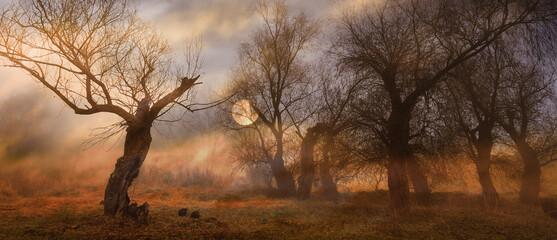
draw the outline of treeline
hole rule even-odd
[[[341,15],[330,20],[315,20],[304,14],[292,14],[284,1],[260,1],[257,7],[263,22],[238,49],[238,57],[225,98],[211,103],[199,103],[195,97],[203,59],[200,42],[186,42],[183,61],[177,61],[174,50],[156,29],[138,16],[137,4],[130,0],[101,0],[83,1],[61,0],[19,0],[6,5],[0,11],[0,58],[2,66],[15,68],[25,73],[79,115],[112,114],[120,119],[92,138],[91,143],[99,143],[124,131],[124,150],[108,180],[103,203],[105,215],[118,216],[145,214],[148,204],[139,207],[132,203],[127,191],[137,177],[151,147],[153,126],[190,118],[190,114],[229,101],[227,119],[233,104],[245,99],[239,107],[250,111],[239,121],[242,125],[227,123],[236,149],[236,160],[248,169],[267,168],[282,195],[309,198],[318,177],[321,192],[333,197],[337,192],[336,180],[339,174],[352,175],[368,171],[381,173],[386,168],[391,208],[396,212],[409,211],[410,181],[420,204],[431,205],[430,174],[452,159],[465,157],[475,164],[488,209],[497,206],[498,196],[490,171],[494,162],[504,160],[506,154],[516,152],[522,163],[520,201],[525,204],[537,204],[540,191],[542,169],[556,160],[556,118],[555,68],[557,1],[553,0],[385,0],[345,9]],[[236,118],[243,111],[232,111]]]
[[[378,178],[386,168],[391,210],[398,212],[408,211],[410,207],[410,181],[419,204],[427,206],[432,204],[428,173],[452,159],[466,159],[476,166],[478,180],[482,188],[486,209],[496,209],[499,199],[490,171],[494,162],[503,161],[516,152],[521,161],[520,203],[538,204],[542,169],[557,159],[557,117],[555,67],[557,23],[557,1],[548,0],[506,1],[464,1],[448,0],[404,1],[388,0],[353,6],[327,21],[312,19],[303,13],[293,14],[284,1],[259,2],[257,10],[264,21],[238,49],[238,63],[233,67],[232,78],[225,93],[234,95],[223,108],[229,117],[231,107],[240,100],[249,99],[249,105],[242,105],[252,124],[239,125],[231,121],[226,123],[235,145],[237,162],[249,169],[259,166],[267,166],[281,195],[308,199],[314,186],[319,186],[319,191],[333,198],[337,193],[335,174],[357,174],[361,171],[375,172]],[[251,115],[252,110],[257,113],[257,120]]]

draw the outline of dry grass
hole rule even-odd
[[[387,201],[387,192],[361,192],[344,195],[339,203],[335,203],[317,200],[299,201],[292,199],[273,199],[259,192],[225,192],[221,190],[196,187],[182,188],[150,189],[139,188],[132,192],[132,198],[139,202],[148,201],[151,205],[149,224],[144,225],[120,219],[107,218],[102,215],[102,206],[98,204],[102,198],[102,189],[84,189],[65,192],[57,195],[29,198],[0,196],[0,239],[274,239],[557,239],[557,222],[543,214],[539,208],[520,208],[512,197],[505,197],[497,213],[485,213],[479,206],[480,199],[475,196],[453,193],[435,194],[436,206],[428,209],[416,207],[406,216],[392,216],[386,211]],[[191,219],[178,216],[177,210],[184,207],[192,210],[201,210],[202,219]]]

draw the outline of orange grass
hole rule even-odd
[[[83,188],[37,197],[0,196],[0,239],[554,239],[557,234],[557,221],[545,216],[539,208],[528,208],[517,206],[515,196],[504,196],[499,211],[494,213],[484,212],[480,206],[481,200],[478,196],[455,193],[434,193],[436,205],[431,208],[415,207],[407,216],[391,216],[387,210],[388,195],[387,191],[347,193],[342,195],[338,203],[319,200],[300,201],[293,199],[272,199],[263,192],[248,190],[233,192],[218,188],[190,187],[171,187],[151,188],[139,186],[130,190],[131,199],[140,203],[147,201],[151,206],[150,217],[146,225],[123,219],[104,217],[101,202],[103,195],[102,188]],[[201,220],[177,216],[178,209],[201,210]]]

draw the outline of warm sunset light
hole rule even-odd
[[[245,126],[253,124],[258,118],[258,114],[252,106],[252,104],[251,100],[243,99],[238,101],[233,105],[232,110],[232,116],[235,121],[239,124]]]
[[[557,22],[557,0],[64,0],[0,0],[0,240],[11,239],[434,239],[557,239]]]

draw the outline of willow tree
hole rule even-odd
[[[479,182],[481,186],[484,200],[484,207],[488,210],[496,210],[499,203],[499,197],[491,177],[491,167],[493,163],[493,150],[498,136],[495,115],[501,101],[499,96],[503,79],[503,72],[510,67],[507,60],[508,54],[501,53],[502,43],[498,41],[489,47],[474,60],[460,66],[455,73],[456,80],[447,84],[447,91],[446,111],[451,125],[455,125],[458,130],[459,135],[465,142],[464,153],[475,164]]]
[[[557,36],[553,21],[542,24],[530,25],[514,29],[490,46],[468,67],[462,70],[457,74],[462,90],[463,96],[457,98],[466,99],[472,110],[471,118],[476,118],[477,126],[470,129],[468,134],[476,153],[474,158],[477,166],[484,194],[493,205],[497,195],[489,176],[490,154],[494,141],[493,134],[495,125],[499,125],[513,144],[523,164],[523,169],[519,194],[521,203],[532,205],[538,204],[541,187],[541,174],[543,165],[547,164],[555,145],[551,140],[555,135],[555,128],[552,123],[552,101],[555,95],[555,40]],[[462,113],[462,108],[454,110]]]
[[[301,199],[308,199],[315,180],[317,163],[314,160],[314,148],[321,140],[321,160],[318,165],[319,167],[318,177],[320,185],[320,192],[329,199],[334,200],[338,197],[337,185],[333,178],[331,171],[334,165],[335,154],[334,149],[336,138],[348,129],[353,121],[350,108],[352,104],[354,96],[358,94],[360,84],[363,79],[341,69],[336,69],[333,62],[327,60],[331,57],[327,55],[321,58],[316,79],[319,86],[317,94],[311,99],[307,99],[307,109],[315,109],[314,115],[309,115],[310,120],[317,122],[311,127],[307,128],[305,136],[300,135],[302,140],[301,145],[300,157],[301,173],[298,183],[298,197]],[[348,158],[347,154],[339,153],[335,155],[343,155],[343,158]],[[298,133],[300,133],[300,127],[297,125]]]
[[[543,130],[543,123],[548,101],[552,96],[555,79],[552,73],[547,73],[543,68],[550,68],[553,66],[545,66],[539,61],[528,59],[528,61],[522,59],[517,61],[515,66],[502,74],[509,74],[507,83],[508,85],[503,89],[501,89],[502,103],[496,119],[498,123],[505,131],[512,141],[523,163],[523,170],[521,178],[521,186],[519,194],[521,204],[535,205],[539,203],[539,193],[541,189],[541,174],[540,149],[536,146],[539,140],[546,137],[547,132]],[[550,133],[550,135],[555,135],[555,133]]]
[[[104,211],[106,215],[119,216],[125,215],[131,203],[127,192],[129,187],[137,176],[149,150],[152,139],[151,128],[159,118],[175,105],[188,106],[190,93],[200,76],[193,77],[201,61],[200,55],[192,48],[187,53],[185,77],[180,77],[171,70],[175,65],[171,57],[173,51],[154,29],[138,19],[135,7],[125,0],[27,0],[14,3],[3,11],[0,22],[0,54],[5,66],[21,69],[53,93],[78,115],[90,115],[104,113],[114,114],[122,119],[118,129],[126,131],[124,154],[118,160],[106,186],[104,201]]]
[[[407,165],[413,162],[411,143],[417,136],[411,133],[417,112],[417,106],[427,98],[430,91],[447,79],[447,75],[456,67],[480,53],[503,34],[515,26],[554,19],[555,13],[555,1],[548,0],[510,1],[460,1],[452,0],[402,1],[392,0],[373,4],[369,4],[358,10],[348,11],[342,16],[336,43],[339,62],[344,67],[366,75],[373,91],[379,89],[388,102],[387,115],[377,128],[386,129],[382,140],[388,151],[388,182],[391,208],[396,212],[406,212],[409,208],[409,190]]]
[[[259,1],[257,9],[264,23],[251,36],[250,40],[242,43],[238,50],[239,64],[235,70],[231,90],[238,93],[234,96],[239,99],[246,98],[252,101],[262,123],[261,127],[263,131],[271,133],[272,145],[267,144],[271,149],[263,148],[269,151],[268,161],[279,190],[283,196],[294,196],[296,192],[295,182],[291,172],[287,170],[284,159],[285,155],[285,141],[287,130],[293,126],[293,121],[288,115],[297,116],[296,111],[304,111],[296,106],[308,96],[308,72],[309,68],[303,57],[303,51],[317,35],[318,28],[317,23],[303,14],[291,15],[284,1],[276,0],[274,1]],[[254,129],[253,125],[244,128]]]

